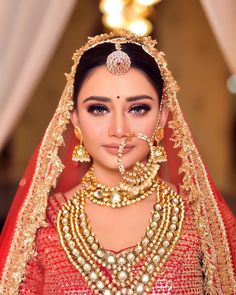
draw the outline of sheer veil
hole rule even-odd
[[[73,64],[70,74],[66,74],[67,82],[58,106],[42,139],[31,159],[21,181],[2,233],[0,241],[0,294],[18,294],[19,285],[24,276],[26,263],[32,255],[35,244],[35,236],[38,228],[47,226],[46,219],[46,211],[48,195],[60,191],[66,191],[79,183],[83,175],[88,170],[88,165],[74,165],[71,159],[72,148],[77,144],[72,131],[72,126],[70,122],[70,114],[73,107],[72,97],[75,72],[81,57],[85,51],[101,43],[112,42],[118,38],[124,43],[134,43],[141,46],[150,55],[154,58],[161,72],[164,83],[164,102],[170,111],[166,128],[164,143],[168,157],[168,162],[162,169],[161,173],[163,178],[176,185],[180,185],[186,201],[192,209],[201,240],[201,245],[203,256],[203,270],[205,274],[205,291],[211,294],[235,294],[236,252],[236,220],[217,191],[195,145],[189,128],[182,114],[177,98],[178,87],[169,70],[163,53],[158,51],[155,46],[157,42],[148,37],[139,37],[126,31],[118,31],[89,38],[88,42],[73,54]]]

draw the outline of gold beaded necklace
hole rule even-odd
[[[155,281],[157,275],[161,270],[169,256],[172,252],[179,238],[184,217],[184,204],[182,198],[161,181],[159,181],[156,190],[156,202],[152,211],[152,216],[146,231],[141,240],[136,246],[131,248],[123,253],[116,254],[111,251],[105,250],[100,244],[92,230],[85,209],[87,191],[83,188],[74,195],[62,208],[58,213],[57,226],[62,246],[71,262],[84,278],[95,294],[102,294],[107,295],[114,294],[118,295],[123,294],[150,294],[152,286]],[[134,271],[135,267],[139,262],[141,266],[139,270]],[[108,278],[107,272],[108,270],[110,278]]]

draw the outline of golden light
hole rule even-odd
[[[124,17],[120,14],[114,14],[110,15],[105,15],[102,17],[102,21],[105,26],[112,29],[120,28],[124,28],[125,26],[125,22]]]
[[[149,6],[154,5],[161,1],[162,0],[136,0],[135,2],[141,5],[145,6]]]
[[[152,25],[150,21],[146,19],[137,19],[139,20],[132,21],[128,26],[128,30],[129,30],[134,33],[138,35],[149,35],[152,30]]]
[[[99,7],[101,11],[105,14],[110,14],[121,13],[124,8],[125,4],[124,1],[120,0],[102,0],[100,3]]]
[[[116,29],[123,28],[129,30],[134,33],[140,35],[146,35],[151,33],[153,27],[151,22],[147,18],[151,13],[154,5],[162,0],[101,0],[99,6],[100,9],[103,14],[102,21],[104,26],[110,29]]]

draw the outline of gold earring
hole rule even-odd
[[[167,161],[167,155],[164,147],[160,145],[159,146],[159,142],[164,138],[164,128],[158,127],[156,131],[155,136],[154,138],[157,143],[157,145],[155,147],[155,160],[158,162],[163,162]]]
[[[77,145],[76,145],[73,151],[72,156],[72,160],[76,162],[90,162],[91,159],[90,156],[85,148],[83,144],[83,141],[81,131],[79,127],[76,127],[74,130],[74,131],[76,138],[81,142]]]

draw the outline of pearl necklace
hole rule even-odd
[[[89,220],[85,212],[85,204],[86,190],[81,190],[74,195],[62,208],[58,213],[57,226],[62,246],[74,267],[79,271],[95,294],[101,294],[108,295],[113,294],[117,295],[126,294],[150,294],[152,286],[156,279],[157,274],[160,272],[169,256],[172,252],[179,238],[184,217],[184,204],[181,198],[164,183],[160,182],[157,187],[156,202],[152,211],[152,217],[144,235],[138,245],[122,253],[118,254],[106,250],[100,245],[93,232],[89,223]],[[141,268],[137,271],[133,271],[136,264],[141,263]],[[108,278],[104,268],[109,272],[111,279]]]

